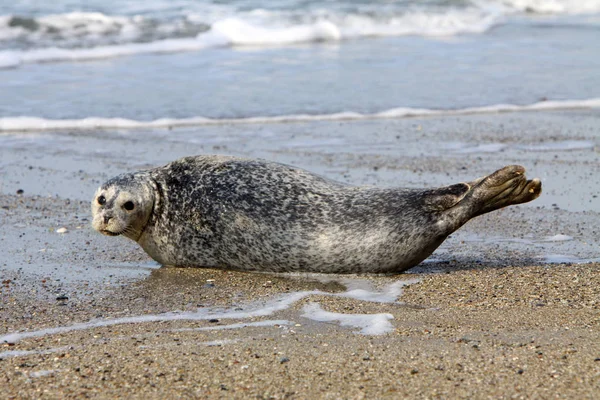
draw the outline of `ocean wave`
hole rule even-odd
[[[139,15],[131,16],[111,16],[98,12],[75,12],[34,17],[11,15],[0,16],[0,43],[22,48],[45,47],[81,48],[115,44],[146,42],[177,38],[193,38],[206,31],[217,31],[232,39],[231,44],[246,44],[246,33],[252,36],[251,44],[288,43],[332,39],[329,35],[323,37],[317,33],[325,23],[335,28],[340,34],[332,38],[336,40],[347,37],[368,36],[387,36],[406,35],[443,36],[486,31],[492,24],[496,16],[475,8],[432,10],[403,10],[390,13],[352,12],[348,13],[322,10],[312,11],[281,11],[255,10],[244,12],[233,12],[220,16],[191,13],[176,17],[163,19]],[[306,29],[316,31],[317,35],[305,33]]]
[[[582,14],[600,13],[600,0],[501,0],[501,4],[514,10],[528,13],[551,14],[565,14],[569,15]]]
[[[227,42],[218,37],[213,35],[209,35],[200,40],[194,38],[188,39],[184,38],[180,39],[168,39],[146,43],[132,43],[120,45],[111,45],[80,49],[67,49],[54,47],[21,51],[0,51],[0,68],[13,68],[25,63],[38,63],[64,61],[80,61],[111,58],[138,54],[159,53],[166,53],[190,51],[196,51],[211,47],[225,46]]]
[[[306,4],[292,0],[287,8],[268,9],[243,7],[234,1],[227,5],[189,2],[188,6],[181,5],[179,13],[162,13],[147,5],[148,10],[135,9],[136,15],[109,15],[99,12],[71,12],[36,16],[22,15],[0,15],[0,68],[15,67],[24,63],[90,60],[136,54],[191,51],[217,46],[272,46],[299,43],[346,40],[365,37],[410,35],[444,37],[465,34],[481,34],[502,23],[511,16],[519,14],[529,15],[542,14],[564,15],[600,13],[600,0],[471,0],[449,6],[445,1],[422,4],[376,2],[363,4],[341,0],[325,4]]]
[[[0,42],[9,42],[22,47],[40,47],[50,45],[66,47],[86,47],[107,44],[139,42],[147,42],[169,38],[186,37],[193,37],[199,33],[209,29],[209,25],[198,21],[192,21],[186,18],[180,18],[161,20],[138,15],[130,16],[108,15],[98,12],[69,12],[71,13],[55,14],[33,17],[14,15],[8,15],[0,16]]]
[[[149,41],[127,41],[133,38],[140,37],[139,30],[131,28],[122,28],[119,43],[97,45],[78,48],[53,46],[0,51],[0,68],[16,67],[21,64],[66,61],[81,61],[117,57],[138,54],[196,51],[208,48],[230,46],[273,46],[312,42],[337,41],[361,37],[413,35],[430,36],[449,36],[466,33],[480,33],[485,31],[496,23],[496,16],[482,14],[476,11],[456,11],[441,15],[418,12],[380,21],[364,16],[346,16],[342,18],[323,18],[311,23],[261,23],[234,17],[222,19],[214,22],[209,28],[192,37],[161,38]],[[117,34],[115,29],[105,26],[102,22],[94,35],[102,35],[102,32],[108,32],[113,36]],[[88,32],[82,36],[89,41],[93,34]],[[94,16],[97,21],[104,21],[103,15]],[[118,23],[110,19],[106,24],[112,26]],[[0,37],[3,35],[0,21]],[[196,32],[188,27],[187,32]],[[260,18],[266,18],[264,12]]]
[[[182,37],[191,38],[228,20],[238,20],[256,28],[270,29],[293,28],[297,26],[310,25],[325,21],[334,25],[347,36],[380,35],[453,35],[462,33],[485,32],[500,17],[518,13],[566,15],[598,13],[600,9],[600,0],[472,0],[450,5],[444,1],[432,1],[425,4],[405,2],[394,4],[376,2],[363,4],[341,0],[318,5],[302,2],[295,3],[291,0],[288,7],[277,8],[275,3],[271,5],[272,9],[252,8],[234,1],[227,6],[220,4],[184,2],[177,7],[178,13],[164,13],[161,8],[154,9],[151,2],[144,7],[132,9],[130,15],[108,15],[101,12],[72,12],[33,16],[29,15],[0,15],[0,42],[15,41],[25,47],[46,46],[75,47],[86,47],[119,43],[144,42]],[[229,25],[237,30],[239,25]]]
[[[582,100],[564,100],[544,101],[525,105],[499,104],[487,106],[458,109],[434,109],[401,107],[370,114],[346,111],[338,113],[313,115],[305,114],[217,119],[205,117],[176,118],[163,118],[150,121],[143,121],[121,118],[108,118],[92,117],[80,119],[63,119],[59,120],[25,116],[0,118],[0,132],[13,132],[59,130],[133,129],[216,125],[237,124],[256,124],[325,121],[334,121],[380,119],[395,119],[415,117],[487,114],[529,111],[580,109],[600,108],[600,97]]]

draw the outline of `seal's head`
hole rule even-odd
[[[111,179],[98,188],[91,204],[92,216],[92,226],[98,231],[106,235],[113,236],[123,235],[137,241],[144,229],[153,211],[155,203],[155,191],[151,181],[145,174],[123,174]]]

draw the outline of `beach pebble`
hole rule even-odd
[[[65,301],[69,299],[69,297],[65,295],[60,295],[56,297],[56,300],[59,301]]]
[[[215,279],[207,279],[205,284],[202,286],[205,287],[210,288],[215,287]]]
[[[67,232],[67,228],[63,227],[59,228],[56,231],[56,233],[62,234]]]
[[[280,364],[283,364],[290,361],[291,360],[287,357],[281,357],[280,362]]]

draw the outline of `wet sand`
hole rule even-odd
[[[5,398],[400,398],[595,398],[600,388],[600,252],[597,239],[600,232],[600,172],[597,110],[371,121],[230,126],[148,131],[98,131],[0,135],[0,338],[0,387]],[[298,165],[340,181],[370,185],[437,186],[472,179],[514,162],[526,166],[529,177],[540,176],[545,187],[541,198],[530,204],[510,208],[473,220],[454,234],[426,262],[402,275],[386,276],[277,275],[200,269],[160,268],[128,239],[103,237],[89,228],[89,200],[98,184],[117,173],[161,164],[187,154],[221,153],[264,158]],[[307,311],[316,306],[327,312],[349,315],[380,315],[391,328],[377,335],[365,334],[358,325],[343,325],[341,319],[318,320]],[[372,301],[348,294],[358,287],[376,300],[397,292],[398,302]],[[67,326],[63,331],[21,338],[12,334]],[[390,289],[398,282],[411,282],[399,292]]]

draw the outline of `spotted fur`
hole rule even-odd
[[[375,188],[345,185],[288,165],[264,161],[221,156],[198,156],[182,158],[165,166],[132,174],[123,174],[108,181],[98,189],[92,203],[93,225],[100,232],[111,235],[122,234],[138,242],[151,257],[163,265],[187,267],[209,267],[280,272],[303,271],[334,273],[380,273],[401,272],[423,261],[454,231],[473,217],[509,205],[531,201],[541,194],[541,182],[537,179],[527,182],[522,166],[508,166],[489,176],[474,181],[436,189]],[[124,205],[129,201],[135,204],[134,210],[125,210]]]

